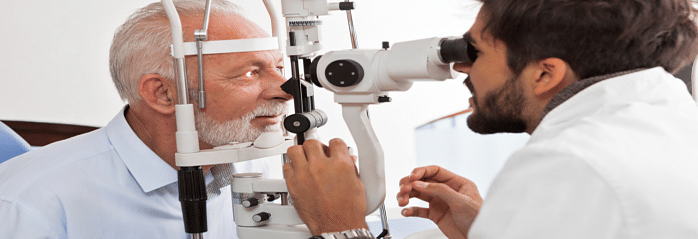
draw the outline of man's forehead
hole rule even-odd
[[[474,44],[483,41],[487,41],[492,42],[493,40],[492,35],[488,33],[485,29],[485,25],[487,24],[487,12],[482,9],[478,12],[475,21],[471,27],[464,35],[465,40],[469,41]]]
[[[485,30],[481,23],[480,25],[476,22],[463,36],[464,40],[473,44],[476,45],[483,43],[493,43],[496,41],[493,37],[489,32]]]
[[[268,33],[256,24],[245,17],[235,14],[212,14],[210,18],[208,30],[207,32],[208,40],[226,40],[241,39],[264,38],[269,37]],[[183,18],[184,37],[185,41],[194,41],[194,31],[203,28],[203,16],[187,16]]]

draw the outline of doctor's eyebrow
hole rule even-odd
[[[467,33],[463,34],[463,38],[465,41],[470,43],[473,44],[477,45],[477,42],[476,41],[470,32],[465,32]]]

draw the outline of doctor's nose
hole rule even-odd
[[[453,66],[453,70],[461,73],[468,74],[470,73],[472,65],[472,63],[455,63]]]

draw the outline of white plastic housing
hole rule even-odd
[[[177,128],[176,135],[177,153],[193,153],[199,151],[199,142],[198,133],[195,128],[195,123],[193,108],[193,104],[188,104],[184,105],[175,105],[175,111]]]
[[[404,80],[415,81],[421,80],[428,81],[441,81],[451,78],[450,68],[450,64],[442,62],[439,56],[440,44],[443,38],[436,37],[434,38],[417,40],[397,43],[392,46],[386,63],[387,67],[383,68],[383,65],[379,66],[380,71],[387,70],[387,76],[394,81],[406,81]]]
[[[357,145],[359,165],[359,175],[364,186],[367,203],[367,215],[375,211],[383,204],[385,197],[385,171],[383,150],[372,127],[368,118],[367,112],[368,104],[342,104],[343,117]]]
[[[295,46],[291,46],[289,38],[286,43],[286,50],[288,55],[308,56],[322,49],[320,26],[316,24],[308,24],[299,26],[291,24],[293,22],[314,22],[318,21],[318,16],[328,15],[329,8],[326,0],[281,0],[283,15],[286,20],[287,32],[294,32],[296,42]]]
[[[349,94],[354,95],[377,94],[389,91],[405,91],[409,89],[414,81],[441,81],[452,78],[449,63],[442,62],[439,56],[439,45],[444,38],[431,38],[397,43],[389,50],[354,50],[332,51],[325,54],[319,59],[316,75],[323,87],[338,94],[344,95]],[[325,75],[325,70],[333,61],[350,59],[360,64],[364,71],[364,77],[360,82],[352,86],[344,87],[336,86],[330,83]]]
[[[176,165],[180,167],[190,166],[211,165],[230,163],[240,162],[277,155],[281,155],[285,153],[289,147],[294,145],[295,139],[291,137],[285,137],[281,135],[280,131],[263,133],[254,143],[238,143],[216,147],[212,149],[202,150],[194,154],[188,153],[176,153],[175,156]]]

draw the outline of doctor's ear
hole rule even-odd
[[[574,81],[574,74],[568,64],[560,58],[547,58],[537,62],[536,67],[539,73],[538,77],[534,83],[534,94],[539,98],[551,98]]]
[[[157,74],[145,74],[140,78],[138,91],[143,100],[150,108],[163,114],[173,114],[175,110],[176,98],[176,87],[174,83]]]

